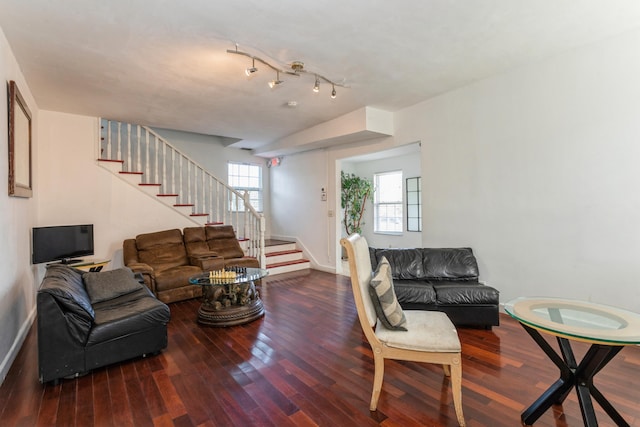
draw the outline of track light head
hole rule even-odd
[[[258,70],[255,66],[255,60],[256,59],[252,58],[252,66],[247,68],[246,67],[245,73],[247,77],[249,77],[254,73],[258,71]]]
[[[335,88],[335,85],[332,85],[332,89],[331,96],[332,99],[335,99],[337,95]]]
[[[279,71],[276,71],[276,79],[269,82],[268,84],[271,89],[272,89],[278,85],[282,84],[284,82],[279,79]]]
[[[319,79],[316,75],[315,83],[313,88],[313,92],[318,93],[319,91]]]

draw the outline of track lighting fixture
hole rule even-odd
[[[271,81],[268,83],[269,87],[273,89],[274,87],[283,83],[284,82],[280,80],[279,76],[279,72],[280,71],[276,70],[276,79]]]
[[[253,73],[257,72],[258,70],[255,66],[255,59],[252,58],[252,67],[246,68],[245,72],[246,76],[250,77]]]
[[[255,66],[256,61],[262,63],[276,72],[276,79],[269,82],[268,84],[271,89],[285,82],[280,79],[280,74],[298,77],[305,74],[313,75],[315,79],[313,91],[317,93],[320,89],[320,80],[332,85],[331,99],[336,99],[336,86],[347,88],[345,84],[335,82],[319,74],[308,71],[304,68],[304,63],[300,61],[294,61],[289,64],[290,70],[275,66],[263,59],[245,52],[239,51],[237,44],[234,50],[227,50],[228,53],[245,56],[252,59],[252,66],[245,69],[245,73],[248,77],[259,70]]]

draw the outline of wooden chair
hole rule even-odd
[[[370,410],[375,412],[382,387],[384,372],[384,359],[391,359],[442,364],[445,375],[450,376],[455,412],[460,426],[465,426],[462,408],[461,382],[462,378],[461,357],[461,347],[455,327],[445,313],[434,311],[405,310],[408,331],[395,331],[385,328],[377,318],[375,309],[368,291],[372,270],[368,245],[365,238],[355,233],[349,237],[341,239],[341,245],[347,250],[353,294],[361,326],[373,352],[375,370]]]

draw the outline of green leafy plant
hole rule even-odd
[[[373,189],[372,183],[369,180],[341,171],[341,205],[344,211],[344,215],[343,222],[347,235],[362,232],[361,227],[364,223],[362,219],[365,209],[365,204]]]

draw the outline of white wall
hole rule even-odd
[[[479,260],[481,275],[501,291],[501,302],[522,295],[547,295],[579,298],[617,305],[640,313],[640,264],[637,259],[640,252],[640,166],[640,78],[640,32],[636,31],[480,82],[406,109],[396,114],[397,138],[401,141],[422,140],[423,196],[423,245],[428,246],[472,246]]]
[[[62,225],[92,223],[94,227],[95,257],[112,259],[111,267],[122,267],[122,243],[124,239],[134,237],[138,234],[175,228],[181,229],[195,224],[169,207],[148,196],[101,167],[97,163],[98,118],[47,111],[42,111],[39,129],[41,142],[40,147],[39,213],[37,220],[37,226]]]
[[[35,296],[37,285],[33,269],[30,264],[30,231],[35,221],[38,207],[37,202],[41,193],[37,183],[38,172],[36,166],[39,143],[36,130],[39,122],[39,110],[2,30],[0,28],[0,77],[3,87],[0,91],[0,164],[0,228],[0,284],[0,383],[3,381],[30,327],[35,314]],[[15,81],[32,114],[32,125],[33,133],[32,142],[34,194],[32,198],[17,198],[8,196],[8,104],[6,83],[11,80]]]
[[[334,221],[335,211],[333,217],[329,217],[329,201],[322,201],[321,192],[328,187],[327,170],[327,150],[316,150],[284,157],[280,166],[270,168],[272,205],[271,212],[272,238],[296,239],[313,263],[315,268],[330,270],[333,263],[333,257],[328,250],[330,237],[327,232],[329,222]]]

